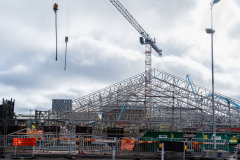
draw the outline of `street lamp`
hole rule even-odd
[[[215,112],[214,97],[214,69],[213,65],[214,67],[213,60],[213,35],[215,31],[214,29],[213,31],[213,26],[212,13],[212,9],[214,5],[215,4],[219,2],[221,0],[212,0],[211,4],[210,2],[211,8],[211,29],[208,28],[206,29],[205,30],[207,34],[211,34],[211,51],[212,67],[212,101],[213,117],[213,136],[214,146],[214,150],[217,150],[216,145],[216,130],[215,126],[216,128],[215,123]]]

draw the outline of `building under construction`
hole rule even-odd
[[[218,93],[214,93],[210,90],[193,83],[190,76],[188,74],[185,80],[165,72],[158,69],[152,69],[152,49],[162,57],[162,50],[157,47],[155,39],[150,37],[121,3],[117,0],[109,0],[141,35],[140,39],[140,43],[145,46],[145,72],[137,75],[77,99],[73,100],[69,100],[53,99],[53,103],[52,110],[44,111],[35,110],[35,119],[23,119],[19,120],[13,119],[13,109],[14,103],[10,102],[6,105],[4,100],[0,114],[0,122],[4,120],[4,126],[0,131],[4,135],[0,137],[0,154],[14,154],[16,158],[17,150],[17,146],[19,146],[18,151],[22,150],[26,153],[32,149],[33,151],[32,156],[36,151],[39,155],[50,150],[57,154],[67,152],[64,154],[84,156],[84,154],[105,156],[112,154],[114,158],[121,154],[129,158],[129,156],[153,156],[156,158],[160,152],[163,160],[165,151],[175,152],[181,152],[184,160],[187,153],[191,153],[187,156],[193,158],[195,152],[202,157],[220,157],[230,157],[229,153],[238,152],[234,147],[240,144],[240,134],[235,132],[240,132],[240,102],[224,95]],[[204,153],[205,149],[215,149],[216,141],[211,132],[215,131],[215,126],[218,132],[217,137],[217,147],[221,152]],[[58,6],[55,2],[53,8],[55,15],[56,43],[56,61],[57,59],[57,16]],[[68,38],[66,35],[65,66],[66,71],[66,55]],[[5,112],[7,105],[9,112]],[[14,123],[15,127],[9,126]],[[28,147],[22,145],[26,143]],[[36,146],[35,151],[33,146]]]
[[[183,153],[183,157],[188,156],[189,158],[203,155],[204,149],[213,149],[212,128],[213,124],[212,91],[202,87],[193,83],[189,75],[185,80],[172,75],[157,69],[152,69],[149,79],[147,80],[144,72],[115,84],[85,96],[72,101],[72,109],[68,111],[69,103],[62,103],[59,109],[44,111],[35,111],[35,119],[18,120],[14,119],[7,119],[5,124],[9,127],[2,128],[1,145],[2,143],[1,153],[7,155],[15,153],[20,154],[22,149],[26,153],[30,154],[29,148],[20,147],[17,151],[12,146],[14,141],[14,137],[27,138],[34,138],[36,143],[35,154],[42,154],[47,150],[52,150],[56,154],[64,153],[73,156],[95,155],[102,156],[112,155],[113,150],[115,147],[116,156],[141,156],[154,157],[168,153],[162,152],[159,144],[164,142],[165,145],[176,146],[169,149],[165,146],[165,151],[179,152]],[[239,101],[233,99],[215,92],[215,111],[217,135],[217,149],[221,150],[221,154],[228,154],[225,156],[230,156],[234,149],[240,142],[240,128],[239,124],[240,114]],[[15,126],[8,126],[14,121]]]
[[[61,116],[77,123],[81,123],[95,121],[95,126],[112,127],[122,126],[121,124],[135,124],[139,128],[143,128],[147,130],[158,130],[164,126],[169,130],[174,131],[182,131],[187,128],[190,129],[201,130],[204,128],[210,131],[212,126],[213,109],[212,108],[212,91],[203,87],[192,83],[189,74],[185,80],[157,69],[151,69],[151,83],[146,83],[145,73],[141,73],[137,75],[105,88],[80,98],[73,100],[72,108],[74,109],[70,112],[60,112]],[[238,128],[240,121],[240,108],[239,106],[240,102],[219,93],[214,93],[216,125],[219,127],[234,128],[234,127]]]

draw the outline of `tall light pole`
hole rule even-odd
[[[213,118],[213,136],[214,146],[214,150],[217,150],[216,145],[216,132],[215,117],[215,112],[214,97],[214,70],[213,55],[213,32],[214,34],[215,30],[213,30],[212,9],[214,5],[215,4],[219,2],[221,0],[212,0],[211,4],[210,2],[211,8],[211,29],[208,28],[204,30],[206,30],[206,33],[211,34],[211,52],[212,68],[212,102]]]

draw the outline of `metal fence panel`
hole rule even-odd
[[[82,137],[81,149],[81,153],[88,154],[102,154],[101,152],[107,153],[105,152],[111,152],[112,154],[113,149],[113,145],[116,149],[117,143],[117,138],[107,137],[97,136],[87,135]]]
[[[200,153],[203,149],[206,150],[212,150],[214,147],[214,143],[212,139],[205,139],[199,138],[195,138],[190,141],[188,141],[187,146],[187,148],[191,150],[195,153]],[[229,151],[229,144],[228,140],[224,139],[220,139],[222,140],[216,140],[216,145],[218,150],[222,150]]]
[[[116,138],[99,136],[88,135],[84,135],[54,134],[47,135],[8,135],[6,139],[7,145],[7,154],[13,154],[15,149],[13,145],[13,138],[36,138],[35,154],[44,154],[48,151],[54,151],[54,153],[79,154],[86,154],[97,155],[112,154],[114,146],[116,152],[116,156],[121,155],[138,155],[136,156],[142,155],[149,156],[157,155],[158,151],[160,151],[159,145],[160,141],[186,142],[188,152],[189,150],[195,153],[201,153],[204,147],[205,150],[213,149],[213,139],[197,139],[197,138],[190,140],[182,138],[166,138],[162,139],[149,137],[139,137],[135,138],[131,137]],[[222,150],[229,151],[229,144],[228,140],[223,139],[221,140],[217,140],[217,149]],[[17,154],[27,153],[31,154],[33,147],[29,146],[17,146],[16,148]],[[0,144],[4,143],[4,136],[0,136]]]

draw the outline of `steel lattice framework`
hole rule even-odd
[[[146,84],[145,72],[132,77],[110,86],[85,96],[77,99],[73,101],[73,111],[70,113],[61,112],[65,117],[80,121],[83,120],[91,121],[96,120],[103,121],[107,123],[117,122],[119,123],[128,121],[129,123],[162,124],[173,126],[183,127],[187,125],[192,127],[194,126],[200,128],[204,125],[212,125],[212,100],[211,95],[212,91],[198,85],[194,84],[195,92],[192,91],[190,83],[185,80],[160,70],[156,69],[151,69],[151,84]],[[239,125],[240,113],[240,109],[234,104],[240,104],[240,102],[238,101],[215,92],[215,109],[216,125]],[[219,97],[223,97],[229,101],[227,101]],[[126,108],[124,112],[122,107]],[[152,105],[146,105],[150,103]]]

